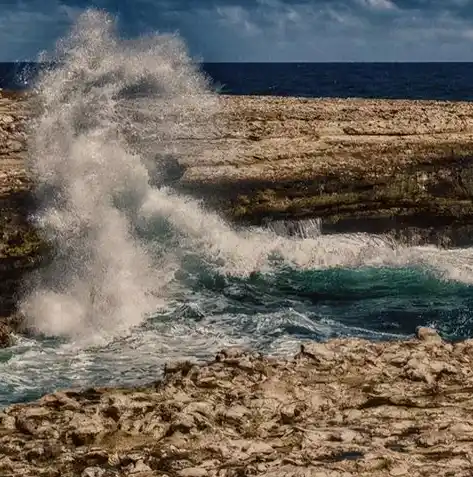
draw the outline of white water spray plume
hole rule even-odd
[[[87,11],[78,20],[69,36],[59,42],[53,55],[41,59],[56,62],[56,67],[44,72],[39,79],[36,92],[42,111],[32,125],[30,146],[32,171],[37,179],[42,205],[38,223],[55,247],[54,261],[36,277],[32,293],[24,299],[23,310],[33,328],[48,334],[81,337],[99,333],[105,335],[119,333],[140,322],[145,314],[154,310],[173,269],[170,255],[157,264],[136,232],[140,208],[151,192],[150,172],[156,175],[163,160],[176,150],[178,135],[199,135],[199,129],[215,111],[216,98],[208,94],[206,81],[189,58],[182,42],[175,36],[157,35],[133,41],[121,40],[116,36],[114,19],[101,12]]]
[[[56,66],[42,74],[37,86],[40,113],[33,123],[30,138],[31,166],[38,183],[38,197],[42,201],[37,224],[54,246],[53,262],[39,272],[21,306],[31,326],[41,333],[66,336],[75,340],[107,339],[126,332],[165,302],[168,287],[185,254],[195,254],[222,273],[246,275],[254,271],[269,271],[278,263],[301,268],[372,266],[427,266],[440,272],[447,278],[473,282],[473,256],[471,248],[460,251],[440,250],[434,247],[402,247],[382,238],[362,234],[327,236],[303,239],[282,237],[269,230],[235,230],[216,214],[204,210],[197,201],[184,197],[165,187],[157,187],[168,157],[188,153],[190,143],[194,160],[198,161],[200,152],[210,154],[216,127],[214,120],[219,107],[217,95],[211,93],[208,83],[188,55],[182,42],[175,36],[157,35],[135,40],[122,40],[116,35],[114,20],[104,13],[90,10],[80,16],[70,35],[59,43],[53,56],[44,59],[56,61]],[[158,229],[164,220],[171,227],[173,239],[163,240]]]

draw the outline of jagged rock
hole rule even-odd
[[[416,330],[416,334],[417,338],[423,341],[430,342],[440,342],[443,340],[442,339],[436,330],[432,328],[426,327],[418,327]]]
[[[0,475],[30,477],[41,475],[98,477],[205,476],[209,477],[251,475],[274,476],[360,476],[381,477],[411,475],[422,477],[471,476],[473,453],[473,427],[468,420],[473,395],[472,348],[470,341],[452,344],[437,340],[433,343],[421,339],[399,342],[372,342],[356,339],[337,339],[324,343],[304,343],[297,357],[286,360],[269,358],[241,349],[224,350],[205,366],[188,362],[168,368],[161,382],[139,390],[114,388],[56,392],[33,403],[10,406],[0,414]],[[427,329],[418,336],[434,336]],[[209,387],[209,378],[218,384]]]

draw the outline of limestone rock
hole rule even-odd
[[[207,365],[179,364],[167,369],[164,381],[144,389],[90,389],[82,392],[66,390],[46,396],[34,403],[14,405],[0,413],[0,475],[32,477],[43,475],[98,477],[152,476],[209,477],[245,475],[286,476],[342,476],[399,477],[405,475],[446,477],[452,475],[463,477],[471,475],[471,449],[473,445],[473,428],[469,423],[473,384],[471,362],[465,359],[471,351],[469,342],[452,345],[437,339],[432,342],[416,339],[400,342],[372,342],[356,339],[337,339],[324,343],[305,343],[295,359],[284,360],[265,357],[245,350],[223,350]],[[208,386],[202,380],[219,382],[218,386]]]

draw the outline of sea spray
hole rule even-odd
[[[471,250],[457,251],[439,250],[433,247],[402,247],[388,239],[364,234],[320,236],[305,239],[279,236],[270,230],[235,229],[217,214],[207,211],[195,200],[181,196],[163,185],[167,158],[185,155],[187,160],[198,160],[204,153],[222,155],[217,142],[211,142],[220,125],[214,123],[219,101],[187,54],[180,40],[174,36],[157,35],[135,40],[121,40],[116,36],[113,19],[103,13],[89,10],[79,18],[70,35],[59,43],[52,58],[58,65],[43,73],[37,85],[37,96],[41,112],[33,124],[30,147],[33,171],[37,179],[41,207],[36,221],[55,250],[51,265],[39,272],[21,306],[32,327],[43,333],[87,340],[106,339],[126,332],[167,299],[167,287],[186,255],[195,255],[218,274],[248,276],[255,271],[275,273],[280,266],[301,269],[320,269],[334,267],[427,267],[457,280],[473,282],[473,258]],[[161,238],[163,223],[170,229],[171,240]]]
[[[215,109],[216,99],[207,93],[207,83],[190,59],[181,41],[176,36],[156,35],[132,41],[117,38],[114,19],[102,12],[89,10],[79,17],[69,36],[59,41],[53,55],[41,58],[57,65],[42,73],[36,86],[36,96],[41,112],[33,123],[30,137],[31,169],[37,181],[40,203],[37,224],[54,247],[52,263],[35,276],[21,307],[31,326],[43,333],[92,340],[122,333],[139,322],[158,305],[174,269],[172,254],[151,255],[138,233],[138,212],[151,191],[150,176],[163,168],[156,166],[178,147],[176,136],[193,134],[198,137],[198,130]]]

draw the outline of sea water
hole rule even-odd
[[[302,340],[323,340],[339,336],[357,336],[372,339],[398,339],[410,336],[418,325],[436,326],[448,339],[472,336],[473,249],[441,250],[434,247],[406,247],[386,238],[364,234],[321,235],[316,221],[292,227],[292,234],[284,234],[285,224],[269,224],[264,228],[236,228],[192,198],[180,195],[161,180],[168,158],[187,153],[191,142],[193,161],[212,153],[207,140],[222,131],[215,119],[221,105],[208,80],[190,58],[182,41],[175,35],[153,35],[136,40],[122,39],[116,34],[114,18],[91,9],[80,16],[70,34],[59,42],[54,52],[40,59],[57,65],[42,71],[35,86],[39,112],[29,131],[30,170],[37,180],[38,213],[31,218],[55,251],[50,263],[28,278],[20,306],[36,336],[18,338],[16,345],[0,352],[0,404],[29,400],[59,388],[98,385],[132,385],[157,380],[166,361],[178,359],[203,360],[228,345],[245,346],[278,356],[294,353]]]

